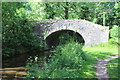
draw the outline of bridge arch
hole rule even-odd
[[[48,20],[46,21],[40,21],[36,24],[38,24],[35,28],[35,29],[34,33],[41,38],[44,38],[42,39],[47,40],[47,38],[54,34],[55,32],[55,34],[60,31],[64,31],[67,30],[75,32],[79,34],[84,40],[86,48],[87,47],[92,46],[90,45],[97,44],[107,42],[109,37],[109,27],[99,25],[85,20]]]
[[[45,40],[47,45],[47,47],[52,48],[52,46],[56,46],[59,45],[60,39],[59,41],[59,36],[60,36],[66,33],[67,34],[76,39],[74,40],[76,41],[83,44],[85,43],[85,41],[81,34],[79,34],[79,33],[72,30],[63,29],[65,30],[60,30],[53,32],[47,36]]]

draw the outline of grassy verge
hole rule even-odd
[[[87,48],[84,47],[83,50],[90,54],[92,56],[99,60],[101,59],[105,59],[112,56],[117,55],[118,55],[118,47],[115,45],[114,45],[107,43],[102,43],[102,44],[91,47]]]
[[[33,68],[28,71],[28,75],[29,74],[31,75],[26,77],[27,78],[32,78],[30,77],[37,78],[96,78],[96,70],[94,66],[97,60],[104,59],[105,59],[114,55],[116,55],[118,54],[118,50],[117,46],[106,43],[94,46],[87,48],[86,48],[79,44],[73,41],[72,43],[72,41],[68,43],[63,45],[57,46],[56,50],[55,48],[56,53],[53,55],[51,55],[52,58],[48,60],[49,64],[46,62],[41,62],[38,59],[35,63],[31,63],[35,65],[27,65]],[[41,68],[40,68],[41,66],[45,66]]]
[[[118,49],[116,45],[114,45],[107,43],[103,43],[105,44],[102,44],[94,46],[87,48],[84,47],[83,50],[84,51],[87,53],[88,61],[84,64],[86,64],[84,68],[82,69],[83,73],[82,71],[83,74],[82,75],[85,79],[85,77],[88,78],[96,78],[96,73],[95,75],[96,71],[94,65],[95,64],[97,60],[105,59],[114,55],[118,55]]]
[[[94,67],[94,65],[96,61],[96,60],[93,56],[89,55],[86,56],[90,59],[87,59],[87,60],[84,64],[81,70],[81,74],[82,72],[81,77],[84,78],[96,78],[96,74],[95,76],[96,71]]]
[[[119,71],[118,66],[120,66],[120,64],[118,64],[120,60],[120,58],[118,58],[113,60],[112,60],[108,63],[107,68],[109,75],[110,78],[119,78],[120,74],[119,75],[120,71],[119,73],[120,69]]]

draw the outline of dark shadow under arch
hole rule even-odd
[[[80,43],[83,43],[84,45],[85,41],[81,35],[77,32],[70,30],[60,30],[58,31],[54,32],[50,34],[50,35],[46,37],[45,41],[46,41],[47,48],[52,48],[52,46],[57,46],[59,43],[59,37],[60,35],[65,33],[69,34],[69,35],[74,37],[75,35],[77,40],[76,41]]]

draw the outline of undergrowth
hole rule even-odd
[[[41,59],[37,59],[33,61],[30,60],[27,66],[27,67],[31,67],[33,69],[28,69],[27,73],[30,75],[25,78],[29,79],[28,78],[30,79],[35,78],[33,79],[38,78],[84,78],[86,75],[86,78],[93,77],[95,76],[91,75],[95,72],[93,68],[91,67],[91,63],[93,63],[95,61],[94,58],[87,53],[86,53],[82,50],[83,46],[84,45],[80,44],[77,42],[71,37],[69,37],[69,41],[68,39],[67,42],[64,41],[66,37],[62,37],[60,44],[54,49],[55,51],[55,53],[51,55],[50,54],[50,59],[44,60],[44,61]],[[89,68],[89,70],[85,70],[84,68]],[[68,35],[66,34],[65,36],[70,36]],[[61,36],[60,37],[61,39]],[[89,72],[90,71],[92,72]]]
[[[112,60],[108,63],[107,68],[109,75],[110,78],[119,78],[120,74],[119,75],[120,71],[119,69],[120,63],[119,65],[120,58],[119,58]]]
[[[53,49],[56,52],[53,54],[51,54],[49,59],[45,59],[44,57],[44,62],[41,58],[39,59],[34,58],[36,59],[32,61],[31,62],[31,58],[30,60],[27,66],[27,67],[31,67],[31,69],[28,69],[27,73],[30,74],[25,78],[28,79],[29,77],[29,80],[37,78],[96,78],[96,71],[94,65],[95,64],[97,60],[104,59],[105,59],[114,55],[116,55],[118,54],[118,50],[117,45],[112,44],[108,43],[100,43],[102,44],[92,46],[87,48],[77,42],[72,38],[70,36],[68,40],[65,42],[63,42],[67,39],[64,38],[68,38],[68,37],[60,37],[61,39],[61,41],[57,47]]]

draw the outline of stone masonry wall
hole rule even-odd
[[[40,37],[40,38],[44,38],[45,39],[53,33],[60,30],[71,30],[77,32],[83,37],[85,42],[85,46],[87,47],[94,44],[98,44],[100,43],[107,42],[109,37],[109,27],[99,25],[88,21],[82,20],[50,20],[46,21],[41,21],[36,24],[38,24],[35,28],[35,29],[34,33]]]

